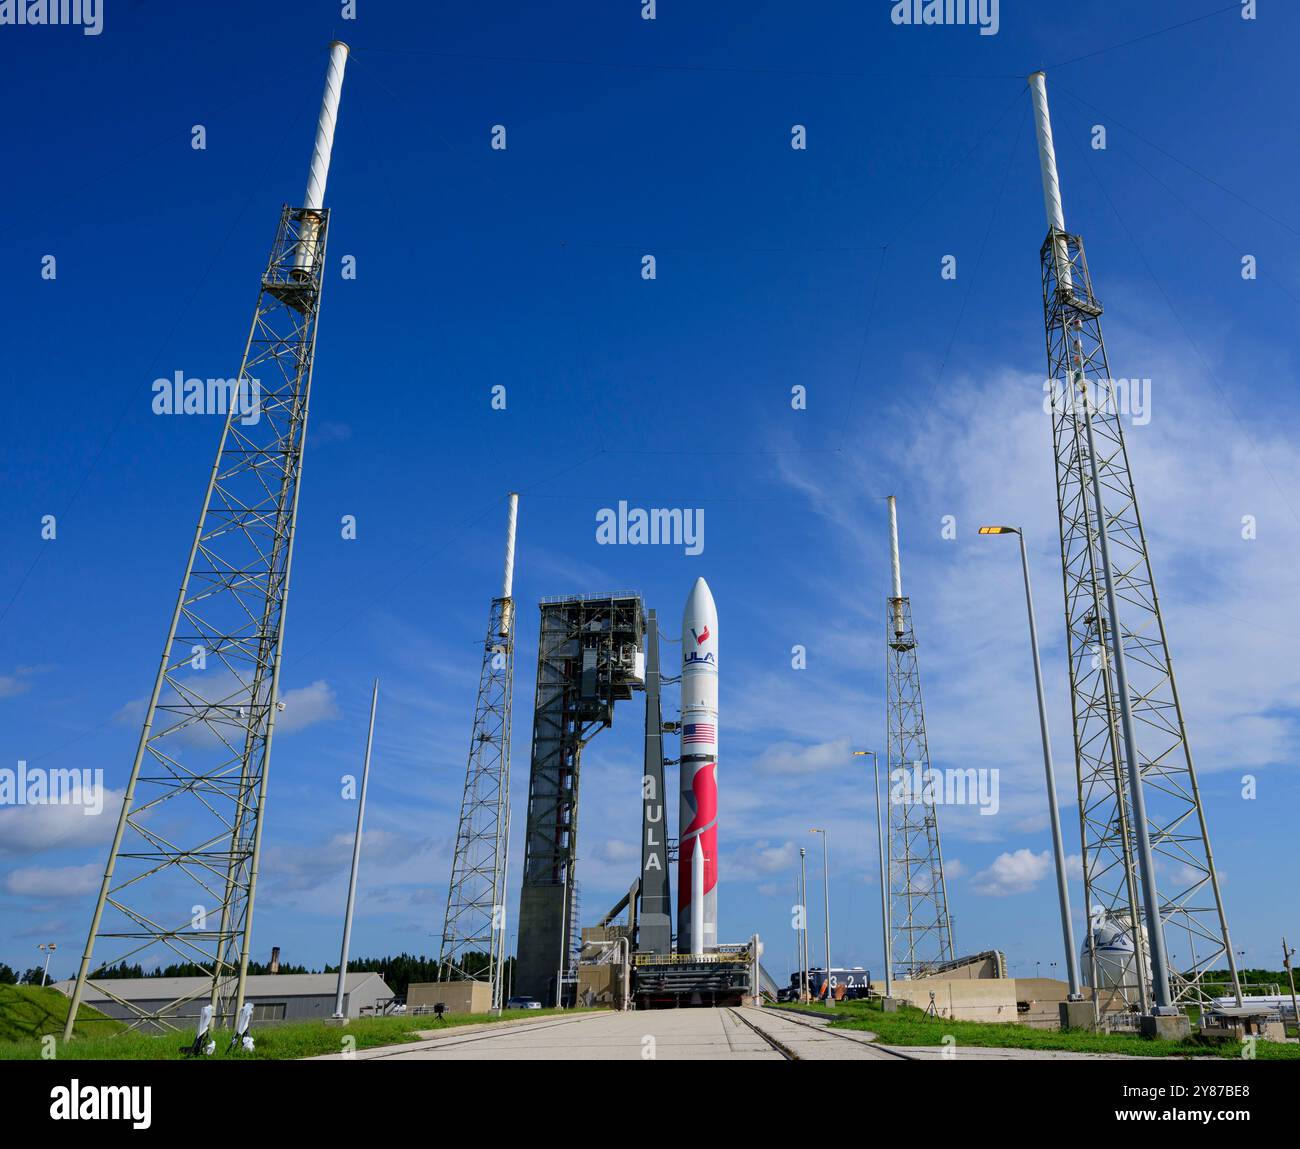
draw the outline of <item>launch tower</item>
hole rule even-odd
[[[518,495],[508,495],[507,537],[501,594],[492,600],[483,652],[480,680],[439,957],[438,980],[483,980],[490,985],[491,1006],[498,1011],[502,1007],[504,955],[506,932],[505,902],[510,822],[509,792],[514,654],[514,613],[513,584]]]
[[[954,952],[935,803],[925,800],[930,763],[910,599],[903,596],[895,498],[888,497],[891,548],[892,592],[887,604],[887,775],[888,811],[887,850],[892,955],[901,975],[918,977],[953,959]]]
[[[1083,972],[1097,986],[1097,931],[1123,931],[1135,956],[1117,980],[1108,985],[1145,1014],[1208,1001],[1202,977],[1226,961],[1239,998],[1235,961],[1138,504],[1100,322],[1102,307],[1093,293],[1082,237],[1066,232],[1043,72],[1030,76],[1048,231],[1040,252],[1049,382],[1053,388],[1052,419],[1085,891],[1090,924]],[[1180,969],[1171,969],[1166,946],[1176,944]]]
[[[113,996],[111,978],[97,986],[128,1011],[132,1026],[176,1027],[176,1013],[193,1015],[205,997],[214,1009],[213,1024],[228,1024],[243,1006],[273,733],[280,702],[280,668],[329,219],[323,203],[348,48],[333,42],[303,207],[284,207],[259,293],[237,381],[240,401],[232,394],[167,633],[64,1027],[64,1040],[70,1039],[87,981],[95,971],[120,963],[196,965],[203,972],[204,987],[154,1008]],[[249,419],[248,398],[256,398],[258,418]]]

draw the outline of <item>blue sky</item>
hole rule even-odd
[[[1061,958],[1015,545],[975,537],[980,521],[1021,522],[1029,537],[1069,852],[1077,854],[1061,595],[1037,256],[1045,229],[1025,74],[1047,67],[1068,225],[1085,236],[1115,376],[1150,379],[1150,419],[1127,434],[1234,938],[1250,964],[1271,964],[1294,907],[1300,533],[1294,331],[1300,281],[1287,78],[1300,15],[1270,4],[1253,23],[1213,4],[1080,2],[1067,11],[1003,0],[999,33],[892,26],[888,2],[659,4],[655,21],[641,20],[639,0],[523,6],[361,3],[354,22],[334,4],[174,6],[109,2],[99,37],[66,28],[0,28],[6,181],[0,227],[4,489],[0,519],[0,741],[4,765],[98,768],[121,791],[219,428],[214,418],[152,415],[154,378],[233,375],[280,204],[300,198],[329,38],[352,44],[327,201],[334,211],[282,681],[292,703],[274,754],[254,950],[313,965],[336,959],[354,806],[339,799],[338,777],[358,767],[371,678],[383,679],[354,953],[437,950],[488,600],[498,580],[505,491],[520,490],[512,917],[522,850],[539,596],[636,587],[676,634],[681,603],[701,573],[718,601],[721,649],[721,937],[765,936],[774,973],[786,972],[797,853],[811,825],[829,826],[835,962],[879,966],[878,895],[869,793],[848,750],[882,744],[887,493],[899,496],[905,588],[913,600],[934,765],[1000,768],[1002,812],[940,814],[959,949],[1002,948],[1019,974]],[[112,818],[0,808],[0,960],[25,968],[52,939],[65,975],[82,947]],[[613,903],[635,875],[639,811],[639,705],[623,710],[585,756],[579,873],[588,920]],[[618,503],[705,509],[705,550],[596,545],[595,515]],[[489,148],[492,125],[507,126],[507,150]],[[1259,279],[1242,280],[1244,254],[1258,257]],[[342,515],[357,516],[358,538],[340,538]],[[343,255],[356,256],[357,279],[337,276]]]

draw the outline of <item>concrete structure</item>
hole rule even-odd
[[[196,977],[156,977],[90,980],[86,984],[81,1001],[109,1017],[131,1022],[142,1032],[159,1033],[169,1028],[191,1029],[197,1022],[201,1008],[208,1003],[211,979]],[[253,1025],[330,1019],[334,1012],[337,974],[248,975],[244,999],[253,1004]],[[384,1007],[395,995],[378,973],[356,972],[347,975],[342,1012],[347,1019],[372,1014]],[[72,979],[56,983],[55,987],[70,997],[76,982]]]
[[[577,1001],[580,1006],[588,1008],[605,1008],[617,1010],[622,1008],[623,987],[625,974],[623,963],[619,962],[585,962],[578,964]]]
[[[1225,1038],[1240,1042],[1251,1035],[1266,1041],[1286,1041],[1283,1019],[1277,1010],[1268,1006],[1248,1005],[1242,1006],[1221,1006],[1202,1015],[1200,1033],[1207,1038]]]
[[[427,983],[413,983],[408,986],[407,997],[407,1013],[432,1011],[437,1004],[444,1004],[447,1013],[465,1014],[485,1014],[492,1008],[493,986],[487,981],[458,980],[454,981]]]
[[[952,980],[1005,979],[1007,975],[1005,956],[1001,951],[993,950],[957,958],[936,968],[933,974],[923,975],[927,977],[940,977]]]
[[[970,1021],[1017,1023],[1045,1029],[1057,1029],[1060,1025],[1060,1004],[1068,1000],[1069,988],[1066,982],[1050,978],[995,978],[968,976],[962,971],[947,977],[930,977],[908,980],[895,979],[892,984],[893,998],[927,1011],[933,1002],[934,1011],[938,1016]],[[871,984],[874,992],[883,993],[883,982],[876,981]],[[1116,996],[1113,1005],[1121,1008],[1124,1002]],[[1092,1001],[1086,1004],[1089,1020],[1092,1015]]]

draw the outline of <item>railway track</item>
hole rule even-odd
[[[915,1056],[865,1041],[846,1032],[832,1029],[820,1021],[802,1018],[789,1012],[769,1009],[733,1008],[729,1012],[786,1060],[793,1061],[804,1060],[791,1043],[789,1031],[782,1035],[771,1031],[784,1023],[811,1031],[821,1038],[829,1038],[848,1043],[865,1055],[866,1059],[888,1061],[917,1061]],[[777,1023],[766,1028],[763,1024],[764,1020]],[[755,1020],[753,1014],[761,1014],[761,1020]]]

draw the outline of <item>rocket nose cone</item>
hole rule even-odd
[[[686,602],[685,611],[685,617],[716,617],[716,608],[710,588],[703,577],[699,577],[694,584]]]
[[[716,671],[718,647],[717,643],[718,623],[716,607],[707,582],[702,578],[697,578],[684,607],[682,627],[684,667],[711,668]]]

